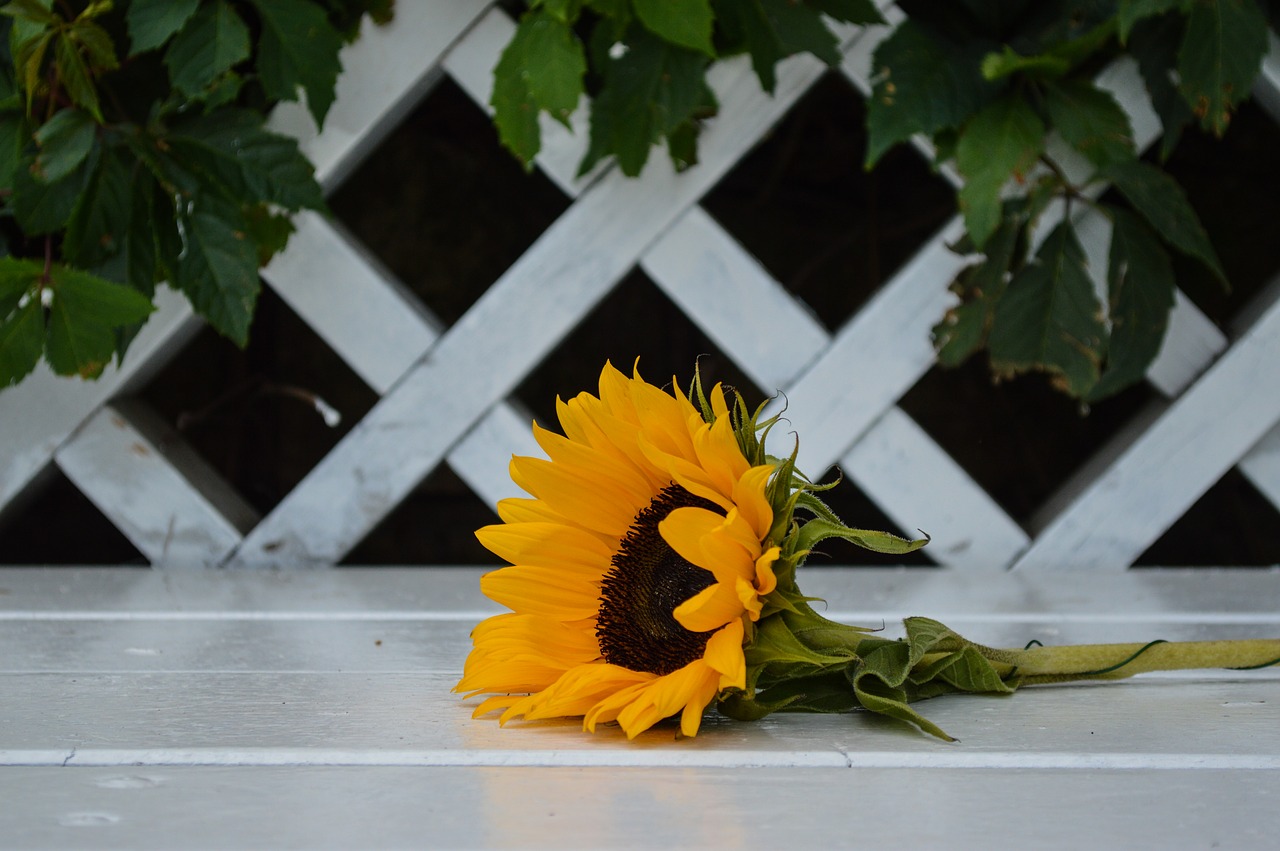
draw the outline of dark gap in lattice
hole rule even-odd
[[[1246,101],[1233,117],[1228,131],[1221,140],[1197,128],[1188,128],[1163,168],[1182,186],[1211,240],[1230,284],[1229,293],[1201,263],[1175,250],[1170,250],[1177,286],[1217,325],[1226,330],[1240,311],[1280,270],[1280,241],[1276,237],[1276,222],[1280,220],[1280,156],[1280,128],[1256,102]],[[1102,196],[1104,202],[1128,206],[1114,188]],[[1144,158],[1158,164],[1158,144]]]
[[[673,375],[686,390],[697,362],[706,388],[719,381],[738,388],[753,409],[766,397],[729,358],[723,355],[698,327],[656,287],[641,270],[635,269],[597,306],[517,388],[515,395],[532,411],[540,424],[558,429],[555,407],[556,396],[567,399],[585,390],[597,396],[600,370],[607,359],[628,376],[638,357],[640,373],[650,384],[669,386]]]
[[[986,359],[976,356],[954,370],[935,365],[898,403],[1014,519],[1025,524],[1037,508],[1078,468],[1155,398],[1147,384],[1136,385],[1082,412],[1080,403],[1053,389],[1044,376],[1033,374],[998,383],[993,380]]]
[[[481,546],[473,533],[477,528],[499,522],[494,509],[486,504],[445,464],[441,464],[367,535],[342,561],[341,565],[494,564],[498,559]]]
[[[241,350],[206,327],[140,393],[258,512],[267,513],[325,456],[377,401],[377,395],[268,287],[264,287],[247,349]],[[329,427],[314,407],[293,394],[295,390],[317,395],[342,416],[337,427]]]
[[[0,565],[60,565],[147,566],[147,561],[129,541],[61,471],[53,470],[32,486],[34,493],[25,495],[23,501],[0,522]]]
[[[955,213],[954,191],[910,146],[899,146],[886,154],[869,174],[865,169],[865,107],[860,96],[840,73],[830,72],[814,85],[772,132],[728,173],[702,201],[703,206],[792,293],[806,302],[830,330],[840,326]]]
[[[485,112],[446,77],[328,199],[337,218],[447,325],[451,325],[504,273],[569,205],[565,196],[538,171],[526,174],[513,156],[499,146],[497,134]]]
[[[1135,566],[1199,567],[1204,566],[1265,566],[1280,565],[1280,512],[1266,497],[1259,493],[1241,472],[1232,468],[1135,561]]]
[[[902,530],[847,476],[842,477],[838,467],[833,467],[819,481],[823,483],[839,482],[833,489],[818,494],[822,501],[838,515],[847,527],[884,531],[910,537],[918,537],[916,530]],[[904,555],[888,555],[872,552],[840,539],[830,539],[820,543],[806,561],[806,567],[839,566],[890,566],[903,565],[923,567],[934,566],[935,562],[927,555],[928,548]],[[810,515],[800,514],[802,520]]]

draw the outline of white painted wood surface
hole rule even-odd
[[[590,736],[571,720],[507,726],[470,718],[470,704],[449,693],[469,646],[468,630],[496,608],[478,594],[478,569],[353,569],[280,573],[0,569],[0,836],[13,848],[334,847],[885,847],[991,848],[993,832],[1021,847],[1271,848],[1280,825],[1280,671],[1170,673],[1116,683],[1029,689],[1010,698],[955,697],[920,704],[922,711],[962,740],[950,745],[868,715],[781,715],[750,725],[709,716],[695,739],[680,740],[663,724],[629,743],[615,727]],[[988,644],[1280,636],[1280,571],[1133,571],[1094,575],[1087,584],[1062,573],[810,568],[801,575],[805,591],[828,598],[830,617],[872,625],[927,613]]]

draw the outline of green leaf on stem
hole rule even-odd
[[[614,154],[625,175],[636,176],[642,170],[653,144],[692,118],[704,100],[706,59],[698,53],[671,45],[643,31],[635,31],[633,40],[625,54],[611,61],[605,70],[605,84],[592,105],[591,134],[589,148],[579,168],[579,174],[585,174],[604,156]]]
[[[759,0],[762,10],[778,41],[783,57],[807,51],[831,67],[839,65],[841,58],[838,39],[824,23],[817,9],[791,0]]]
[[[1170,70],[1176,66],[1178,51],[1185,34],[1185,20],[1180,16],[1172,15],[1139,22],[1132,32],[1127,48],[1136,61],[1155,112],[1159,116],[1163,132],[1160,145],[1160,157],[1166,160],[1178,143],[1182,130],[1194,117],[1189,106],[1171,77]]]
[[[33,371],[39,360],[43,349],[45,332],[43,310],[39,298],[33,298],[9,314],[0,313],[0,389],[16,384]],[[11,258],[4,258],[3,263]]]
[[[1168,245],[1201,262],[1226,286],[1227,281],[1214,248],[1182,189],[1172,177],[1158,168],[1140,161],[1114,164],[1102,173],[1126,199],[1147,221]]]
[[[989,340],[991,364],[996,372],[1009,375],[1035,370],[1053,373],[1056,382],[1073,396],[1082,397],[1097,383],[1107,334],[1101,315],[1102,311],[1087,271],[1084,252],[1069,222],[1062,222],[1052,231],[1038,250],[1035,258],[1014,275],[996,309]]]
[[[1177,69],[1182,93],[1203,127],[1219,136],[1225,133],[1236,104],[1247,98],[1267,50],[1268,29],[1265,16],[1254,0],[1216,0],[1192,4],[1187,21],[1187,31],[1179,52]]]
[[[174,88],[183,94],[192,97],[200,95],[207,85],[238,63],[249,57],[250,51],[249,31],[243,20],[225,0],[211,0],[200,5],[196,12],[170,43],[164,58]]]
[[[865,167],[869,169],[891,147],[917,133],[932,135],[946,128],[958,127],[994,96],[999,87],[982,77],[980,65],[989,45],[977,40],[954,42],[931,30],[908,19],[898,26],[877,48],[874,55],[873,91],[867,105],[867,127],[868,139]]]
[[[342,39],[320,6],[306,0],[252,0],[262,22],[257,65],[264,89],[269,97],[284,100],[296,100],[299,87],[305,91],[307,106],[318,127],[323,127],[324,119],[335,98],[335,85],[341,66],[339,55]]]
[[[24,158],[14,172],[13,193],[10,199],[10,206],[19,225],[27,236],[38,236],[48,234],[58,230],[66,224],[73,211],[83,189],[85,162],[57,181],[47,183],[37,180],[31,171],[35,161],[31,158]]]
[[[1127,210],[1111,209],[1113,228],[1109,255],[1108,278],[1111,330],[1106,366],[1099,381],[1086,396],[1088,402],[1099,401],[1142,379],[1160,350],[1174,302],[1175,278],[1167,251],[1141,218]]]
[[[78,375],[84,378],[97,378],[110,361],[117,344],[116,328],[140,321],[153,311],[154,307],[146,297],[132,288],[107,281],[89,273],[56,263],[50,271],[50,288],[53,292],[45,347],[46,359],[55,372],[64,375]]]
[[[963,128],[957,144],[956,165],[967,181],[958,194],[958,202],[974,246],[980,251],[1001,222],[1001,190],[1011,179],[1023,183],[1043,150],[1045,128],[1040,118],[1024,99],[1011,95],[999,99],[984,108]]]
[[[1118,35],[1122,43],[1127,43],[1131,32],[1135,24],[1144,19],[1174,10],[1188,12],[1193,0],[1120,0],[1117,12]]]
[[[1127,115],[1112,95],[1083,80],[1065,80],[1045,84],[1045,107],[1053,126],[1064,140],[1097,166],[1135,159],[1135,149],[1132,129]]]
[[[171,37],[181,30],[195,13],[200,0],[132,0],[126,11],[126,22],[131,43],[130,56],[160,47]]]
[[[182,250],[176,259],[176,285],[186,294],[199,313],[206,317],[216,330],[243,348],[247,343],[249,327],[261,285],[258,275],[258,256],[256,247],[248,237],[248,223],[237,207],[215,196],[201,195],[191,200],[190,209],[180,213],[183,241]]]
[[[60,83],[73,104],[85,108],[97,122],[103,122],[97,91],[91,71],[82,56],[76,43],[65,33],[55,41],[55,66]]]
[[[1024,203],[1005,202],[1003,218],[995,234],[987,241],[984,261],[965,268],[958,276],[952,288],[961,299],[961,303],[947,312],[932,332],[939,362],[948,367],[957,366],[985,344],[993,319],[995,307],[1005,292],[1008,274],[1020,241],[1024,240],[1027,220]]]
[[[494,70],[494,89],[490,100],[501,141],[529,167],[540,148],[540,133],[537,122],[538,112],[544,110],[567,126],[569,117],[576,107],[583,90],[583,79],[586,72],[586,59],[582,43],[568,25],[545,12],[530,12],[523,17],[514,36],[504,50]]]
[[[847,527],[822,517],[814,517],[806,522],[800,529],[797,539],[797,550],[812,550],[819,542],[832,538],[838,538],[874,552],[897,555],[909,553],[919,549],[929,542],[928,537],[913,540],[900,537],[887,532]]]
[[[97,126],[88,114],[73,106],[58,111],[34,133],[34,137],[39,150],[32,167],[33,176],[41,182],[50,183],[65,177],[82,163],[88,155],[96,137]]]
[[[637,19],[652,33],[668,42],[701,52],[714,58],[715,52],[711,40],[714,18],[709,0],[687,0],[676,5],[666,0],[634,0],[633,6]]]

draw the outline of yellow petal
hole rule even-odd
[[[673,611],[673,616],[680,625],[692,632],[704,632],[719,628],[732,621],[738,620],[744,612],[744,606],[734,586],[717,582],[677,606]]]
[[[513,566],[485,574],[480,580],[482,592],[491,599],[517,612],[545,616],[560,621],[573,621],[594,616],[598,610],[598,586],[569,577],[562,571],[537,567]]]

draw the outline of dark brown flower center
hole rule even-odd
[[[679,556],[661,536],[657,525],[678,507],[700,507],[723,513],[718,506],[673,484],[662,490],[636,517],[612,559],[612,566],[602,581],[597,635],[605,661],[628,669],[666,675],[702,657],[710,632],[691,632],[680,625],[672,615],[675,608],[715,582],[713,574]]]

